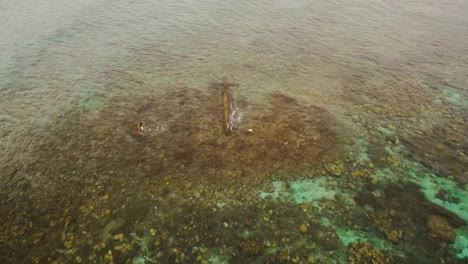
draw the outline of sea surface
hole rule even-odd
[[[255,0],[136,0],[34,0],[1,0],[0,5],[0,263],[400,263],[468,263],[468,1],[462,0]]]

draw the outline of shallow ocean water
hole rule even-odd
[[[0,3],[0,261],[4,263],[467,263],[468,251],[468,2],[462,0],[332,1],[281,0],[271,1],[56,1],[7,0]],[[225,131],[225,99],[232,105],[233,131]],[[143,132],[136,126],[143,121]]]

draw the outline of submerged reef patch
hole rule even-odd
[[[416,162],[418,171],[411,170],[402,153],[411,146],[399,139],[390,128],[379,128],[373,136],[363,134],[355,135],[357,128],[346,127],[323,106],[306,104],[293,97],[277,92],[268,95],[266,101],[256,102],[243,95],[241,87],[231,88],[227,100],[222,86],[213,85],[206,90],[178,88],[139,93],[132,97],[117,95],[100,99],[99,108],[83,107],[63,114],[33,149],[34,161],[20,167],[7,167],[5,171],[11,181],[5,184],[18,191],[9,193],[4,188],[0,194],[5,202],[0,205],[6,223],[14,224],[1,226],[2,238],[0,252],[6,262],[23,258],[44,262],[120,263],[343,263],[347,260],[353,263],[381,262],[426,263],[435,258],[456,262],[466,253],[464,246],[466,230],[464,193],[449,179],[422,172],[422,166]],[[447,221],[428,221],[433,214]],[[354,146],[347,145],[354,140]]]
[[[453,177],[461,185],[468,184],[468,151],[468,121],[460,119],[450,123],[435,126],[429,130],[420,132],[416,134],[401,137],[403,144],[408,148],[411,155],[414,159],[438,174],[447,177]]]
[[[164,94],[156,96],[145,95],[131,100],[117,97],[109,101],[109,105],[94,119],[88,120],[77,114],[68,117],[67,121],[55,128],[50,138],[53,142],[52,146],[40,148],[39,152],[46,156],[55,155],[58,163],[64,165],[70,162],[66,157],[68,152],[78,153],[69,155],[91,154],[77,157],[84,166],[90,166],[98,162],[100,166],[92,166],[97,170],[125,171],[131,168],[129,174],[144,174],[150,177],[161,177],[161,175],[185,175],[190,174],[192,178],[220,178],[224,179],[254,176],[258,178],[280,171],[291,169],[309,168],[326,160],[338,152],[340,139],[340,127],[333,117],[324,107],[302,105],[294,98],[278,93],[272,94],[268,105],[251,105],[243,98],[236,99],[238,110],[244,113],[244,121],[233,128],[229,135],[225,135],[223,105],[218,90],[206,93],[192,89],[168,89]],[[135,122],[144,122],[144,131],[140,129],[136,132]],[[60,148],[60,155],[55,154],[53,147]]]
[[[421,191],[419,186],[413,183],[387,183],[380,186],[370,184],[360,192],[358,194],[355,199],[358,204],[363,207],[370,207],[369,216],[369,220],[378,231],[388,240],[394,243],[398,243],[400,249],[407,255],[414,251],[426,251],[426,255],[414,256],[410,263],[426,263],[438,255],[442,254],[448,260],[456,261],[456,256],[444,243],[455,239],[453,229],[466,226],[466,222],[455,214],[449,211],[443,207],[430,202]],[[395,256],[399,263],[402,261],[398,256]],[[376,190],[380,190],[380,194],[376,196]],[[425,233],[425,237],[420,235]]]
[[[226,233],[235,218],[237,222],[252,219],[233,210],[231,217],[215,213],[227,203],[245,204],[258,198],[258,192],[252,192],[252,197],[246,196],[253,187],[272,177],[292,177],[286,172],[310,169],[340,154],[343,128],[324,107],[306,105],[291,97],[280,93],[272,93],[266,102],[251,104],[234,90],[229,95],[236,100],[236,111],[242,112],[244,119],[234,121],[231,133],[225,133],[225,120],[222,90],[211,88],[206,91],[186,88],[176,88],[138,95],[134,97],[116,95],[102,100],[103,107],[92,111],[85,107],[64,113],[32,147],[33,161],[19,168],[7,167],[14,193],[2,189],[0,196],[4,202],[0,207],[5,222],[14,225],[1,225],[2,242],[0,252],[6,263],[21,259],[42,262],[57,260],[64,262],[80,261],[89,263],[111,261],[124,263],[133,259],[137,263],[151,258],[171,263],[177,259],[191,262],[197,260],[197,254],[191,251],[197,236],[202,248],[219,248],[223,242],[236,248],[234,254],[255,256],[264,243],[254,237],[240,237],[236,231]],[[142,230],[149,221],[161,232],[149,242],[142,242]],[[193,235],[193,242],[174,241],[176,234]],[[254,225],[266,215],[262,211],[261,216],[245,223]],[[200,251],[199,255],[207,260],[214,257]],[[148,251],[163,251],[159,256],[150,255]],[[272,260],[277,258],[277,251],[268,255]],[[215,252],[220,255],[231,256],[229,252]],[[193,219],[194,210],[201,217]],[[205,213],[194,208],[207,208]],[[155,225],[151,219],[157,219],[160,223]],[[293,235],[300,236],[295,227]],[[219,222],[227,225],[218,226]]]

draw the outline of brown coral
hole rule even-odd
[[[372,264],[391,263],[391,259],[378,251],[372,244],[363,242],[353,243],[349,248],[348,253],[348,257],[349,263],[354,264]]]
[[[240,242],[240,247],[243,253],[249,256],[256,256],[260,254],[261,250],[261,248],[257,240],[251,239],[245,239]]]
[[[449,243],[454,241],[456,237],[456,232],[455,234],[454,228],[448,221],[448,220],[441,216],[437,215],[431,215],[427,218],[426,225],[429,230],[429,236],[436,239],[444,241]]]
[[[395,243],[402,239],[403,234],[403,230],[399,227],[396,210],[390,209],[392,210],[381,210],[377,212],[377,213],[373,215],[373,223],[381,232],[385,234],[387,240]]]

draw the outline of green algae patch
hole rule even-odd
[[[315,180],[293,181],[290,185],[293,201],[296,203],[313,202],[322,199],[326,199],[331,200],[335,198],[336,193],[337,192],[333,190],[324,186],[326,183],[324,178]]]
[[[458,87],[450,86],[445,86],[442,90],[444,98],[447,101],[455,106],[464,108],[468,107],[468,100],[459,92],[464,90],[463,89]]]
[[[271,199],[281,201],[290,201],[297,204],[308,203],[312,203],[319,208],[323,206],[320,201],[325,200],[335,200],[337,196],[344,197],[349,202],[352,200],[348,194],[341,192],[337,194],[337,184],[332,177],[326,177],[324,176],[311,179],[281,182],[283,181],[276,181],[272,182],[272,188],[267,188],[259,192],[259,196],[263,199]]]

